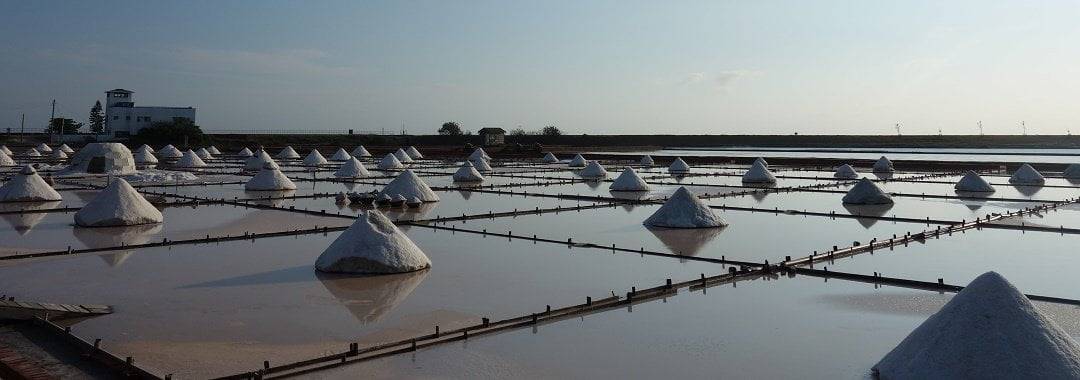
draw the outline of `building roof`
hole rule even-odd
[[[495,127],[488,127],[486,128],[482,128],[477,132],[480,134],[487,134],[491,133],[496,134],[505,134],[505,130],[501,128]]]
[[[134,92],[125,89],[121,89],[117,88],[119,89],[114,89],[106,92],[109,93],[126,93],[130,94]]]

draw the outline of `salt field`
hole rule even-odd
[[[642,163],[641,155],[574,154],[498,149],[365,146],[371,156],[348,157],[358,146],[204,146],[150,150],[107,144],[74,147],[71,160],[14,154],[0,181],[0,313],[38,320],[59,341],[135,378],[632,378],[680,377],[873,378],[875,370],[900,372],[893,359],[930,337],[937,319],[962,318],[946,306],[953,299],[979,304],[979,292],[960,290],[978,278],[997,294],[1023,293],[1018,317],[1058,340],[1080,338],[1080,296],[1070,273],[1074,259],[1070,253],[1080,232],[1080,186],[1063,177],[1061,165],[1034,165],[1045,179],[1041,184],[1019,184],[1011,177],[1018,163],[991,162],[984,167],[923,165],[909,161],[873,168],[864,160],[852,163],[853,177],[809,159],[763,150],[722,160],[690,150],[652,151],[653,164]],[[957,191],[956,184],[970,169],[995,192]],[[95,378],[97,373],[59,359],[65,377]],[[856,153],[822,151],[813,156],[842,160]],[[906,160],[958,152],[909,152]],[[1001,157],[1037,156],[1041,151],[1009,151]],[[107,157],[105,168],[79,162]],[[125,165],[154,156],[158,164]],[[979,162],[980,154],[965,151],[965,161]],[[787,157],[783,164],[766,163],[776,157]]]

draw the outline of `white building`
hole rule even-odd
[[[180,119],[187,119],[194,122],[196,111],[194,107],[147,107],[143,106],[137,107],[134,104],[133,92],[122,89],[116,89],[106,92],[105,117],[105,132],[110,135],[121,138],[137,134],[139,130],[153,125],[153,123],[160,122],[174,121]]]

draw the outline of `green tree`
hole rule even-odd
[[[150,127],[141,129],[131,140],[132,144],[137,145],[143,144],[156,145],[173,144],[175,145],[182,144],[186,141],[189,146],[205,145],[208,141],[207,136],[202,132],[201,128],[193,123],[190,119],[184,118],[177,118],[172,121],[164,122],[156,122]]]
[[[52,133],[73,134],[78,133],[78,130],[85,124],[76,122],[72,119],[66,118],[54,118],[50,120],[48,131]]]
[[[514,136],[523,136],[527,135],[526,131],[523,129],[519,127],[514,129],[510,131],[509,135]]]
[[[545,136],[558,136],[562,135],[562,132],[555,126],[546,126],[541,130],[541,134]]]
[[[100,101],[96,101],[95,105],[91,108],[89,117],[89,121],[90,131],[93,133],[102,133],[104,130],[105,118],[102,111],[102,106]]]
[[[450,136],[458,136],[462,135],[462,130],[457,122],[450,121],[450,122],[443,123],[441,127],[437,132],[441,135]]]

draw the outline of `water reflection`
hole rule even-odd
[[[610,193],[613,198],[629,200],[641,200],[645,199],[649,197],[650,193],[649,191],[610,191]]]
[[[680,255],[689,256],[696,256],[702,248],[718,236],[726,227],[708,228],[668,228],[648,227],[647,229],[666,247],[672,252]]]
[[[462,190],[458,190],[459,193],[464,200],[469,200],[471,197],[473,193],[472,191]]]
[[[367,324],[376,322],[403,302],[428,275],[431,269],[426,269],[420,271],[398,274],[371,276],[355,276],[332,274],[316,272],[316,276],[325,288],[348,309],[361,324]]]
[[[296,190],[263,191],[256,191],[244,190],[245,197],[252,198],[252,202],[256,204],[277,207],[281,207],[290,200],[281,198],[285,197],[292,197],[296,192]]]
[[[46,212],[33,212],[25,213],[5,214],[2,215],[3,219],[7,221],[18,234],[25,235],[31,231],[30,230],[44,219],[49,214]],[[62,201],[50,201],[48,202],[28,202],[0,203],[0,211],[32,211],[52,209],[58,207]]]
[[[147,243],[154,236],[160,233],[163,228],[161,224],[148,224],[144,225],[111,227],[98,227],[94,228],[82,227],[76,227],[72,229],[73,236],[89,248],[98,248],[113,247],[121,245],[134,245]],[[122,264],[131,254],[134,250],[126,250],[113,253],[98,256],[111,267],[116,267]]]
[[[873,172],[873,175],[879,179],[885,180],[892,179],[895,175],[894,173],[890,172]]]
[[[410,207],[384,208],[380,210],[391,220],[418,220],[423,219],[434,209],[438,206],[438,202],[426,202],[418,206]],[[408,226],[399,226],[398,227],[404,231],[408,230]]]
[[[585,181],[586,184],[589,188],[594,190],[599,188],[601,184],[605,183],[604,182],[600,180],[589,180]]]
[[[849,214],[857,216],[862,216],[883,217],[895,204],[890,203],[888,204],[865,205],[859,204],[843,204],[843,208],[848,211]],[[863,227],[868,229],[877,223],[878,219],[864,218],[855,218]]]
[[[1011,185],[1020,193],[1027,197],[1031,197],[1032,196],[1041,190],[1041,186],[1020,185],[1015,184]]]

